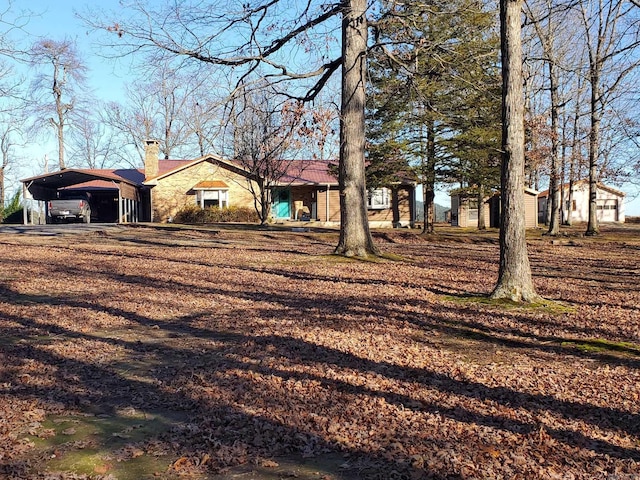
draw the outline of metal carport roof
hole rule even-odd
[[[66,169],[58,171],[28,178],[21,180],[24,186],[25,190],[28,190],[35,200],[49,200],[55,198],[58,189],[80,184],[95,180],[109,181],[114,182],[114,188],[120,188],[120,184],[125,184],[135,188],[140,188],[145,175],[138,169],[122,169],[118,170],[94,169]]]

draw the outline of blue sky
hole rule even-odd
[[[89,68],[89,85],[99,98],[106,100],[118,100],[122,98],[124,84],[127,80],[128,71],[126,59],[115,63],[100,56],[93,44],[94,38],[89,29],[75,16],[75,12],[83,12],[89,7],[95,6],[97,2],[89,2],[85,0],[29,0],[27,6],[34,14],[25,29],[34,36],[60,40],[68,38],[76,41],[80,55],[86,62]],[[99,1],[100,6],[106,9],[118,7],[118,0]]]
[[[15,0],[15,8],[27,8],[36,14],[29,22],[26,28],[32,35],[59,40],[68,38],[76,40],[79,52],[85,60],[89,68],[88,78],[90,87],[98,98],[105,100],[120,100],[124,91],[124,84],[131,79],[126,58],[115,63],[100,56],[92,44],[94,39],[89,30],[79,19],[75,17],[74,12],[82,12],[97,3],[84,0],[31,0],[23,3],[23,0]],[[640,216],[640,189],[631,185],[624,185],[621,189],[627,193],[625,209],[627,215]],[[41,158],[47,153],[51,158],[56,158],[56,149],[55,144],[46,144],[37,146],[31,149],[29,154]],[[118,8],[118,0],[102,0],[99,4],[102,9],[109,10]],[[449,197],[445,190],[436,194],[436,202],[442,205],[450,205]],[[36,174],[41,172],[28,171],[26,175]]]

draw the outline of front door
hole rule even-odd
[[[273,193],[273,211],[275,218],[291,218],[291,205],[290,201],[291,197],[289,188],[284,188],[280,189],[275,189]]]

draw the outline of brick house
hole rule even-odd
[[[90,192],[93,197],[109,198],[112,205],[118,206],[102,216],[102,221],[122,223],[131,222],[170,222],[179,210],[189,205],[224,208],[231,206],[254,208],[254,197],[251,190],[256,191],[258,179],[239,163],[214,155],[208,155],[192,160],[167,160],[158,158],[158,144],[148,140],[145,150],[145,169],[99,170],[84,170],[68,169],[22,180],[26,195],[43,202],[57,196],[60,190],[71,189]],[[340,225],[340,198],[337,178],[332,174],[332,165],[329,161],[309,160],[295,160],[288,163],[288,171],[273,185],[271,212],[274,220],[288,220],[313,221],[328,225]],[[415,181],[399,180],[395,184],[369,192],[368,214],[371,227],[410,226],[415,217]]]

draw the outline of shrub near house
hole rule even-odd
[[[175,223],[195,224],[218,223],[256,223],[260,220],[254,208],[242,207],[231,206],[227,208],[210,207],[202,208],[196,205],[189,205],[179,210],[174,219]]]

